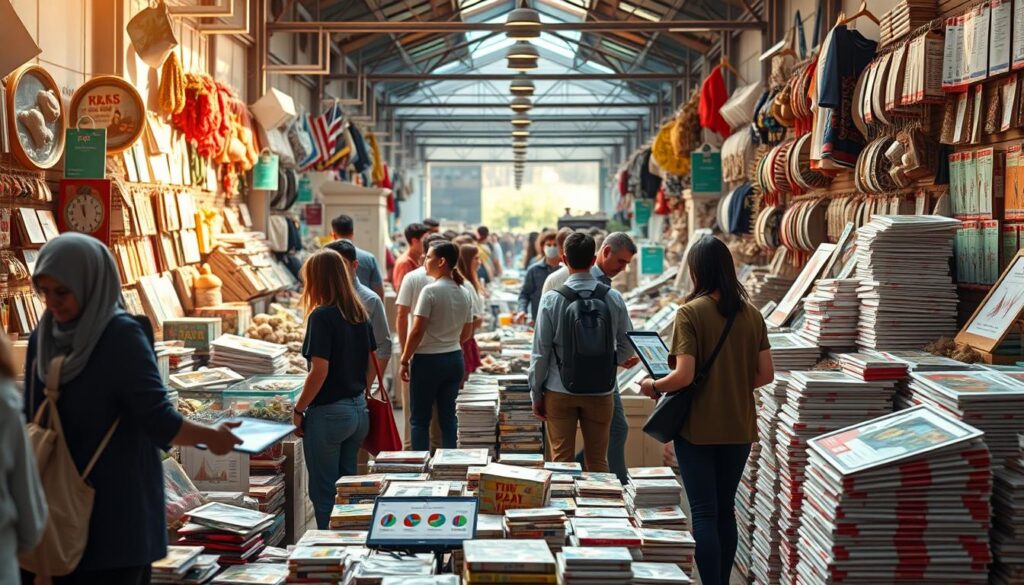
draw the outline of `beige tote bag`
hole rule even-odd
[[[67,446],[58,410],[60,368],[65,356],[58,356],[51,361],[47,374],[44,402],[33,419],[27,426],[27,434],[35,456],[49,511],[46,527],[40,543],[32,550],[20,556],[19,561],[22,568],[35,574],[46,576],[64,576],[74,571],[81,559],[88,540],[89,527],[95,492],[86,479],[109,442],[120,421],[115,421],[102,440],[93,456],[80,475]],[[27,374],[34,381],[35,364]]]

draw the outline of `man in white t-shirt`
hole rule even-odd
[[[396,327],[401,348],[405,347],[412,323],[411,314],[416,307],[422,290],[435,280],[426,274],[426,270],[423,265],[405,274],[396,299]],[[400,381],[403,416],[405,423],[403,437],[403,445],[406,450],[412,450],[410,417],[411,412],[408,383]],[[431,450],[441,447],[441,435],[435,411],[431,424],[430,433]],[[429,234],[422,240],[423,250],[429,249],[430,244],[435,241],[442,241],[447,238],[439,234]]]

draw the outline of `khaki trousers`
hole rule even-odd
[[[583,450],[586,470],[593,472],[609,472],[607,456],[611,423],[614,410],[614,403],[612,394],[601,396],[570,394],[546,391],[544,397],[547,436],[551,451],[552,460],[556,462],[571,462],[575,460],[576,448],[575,441],[578,424],[583,437]]]
[[[403,433],[403,448],[408,451],[412,449],[410,416],[411,418],[410,384],[399,379],[396,379],[399,385],[402,405],[402,415],[404,420]],[[433,408],[430,430],[430,445],[432,453],[442,446],[441,433],[437,415],[436,403]]]

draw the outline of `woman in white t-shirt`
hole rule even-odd
[[[479,281],[476,272],[480,265],[480,260],[477,246],[470,244],[459,245],[460,255],[458,265],[459,272],[466,276],[463,285],[473,302],[474,319],[472,332],[474,333],[481,327],[485,314],[485,306],[482,295],[484,290]],[[482,364],[479,347],[472,334],[462,345],[465,375],[464,380]]]
[[[463,285],[465,280],[457,267],[460,254],[458,247],[450,242],[433,242],[426,255],[424,266],[428,275],[436,280],[423,289],[413,312],[414,318],[412,329],[401,357],[400,376],[410,384],[412,450],[429,450],[429,430],[433,404],[437,405],[438,421],[442,435],[442,447],[457,448],[457,424],[455,412],[455,402],[464,374],[464,364],[461,343],[472,336],[474,316],[473,302]]]

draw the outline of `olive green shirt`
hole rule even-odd
[[[759,353],[770,348],[765,322],[759,311],[747,302],[737,316],[731,330],[704,383],[695,396],[690,413],[679,435],[694,444],[734,444],[751,443],[758,440],[756,424],[757,415],[754,397],[754,381],[757,370]],[[727,321],[718,311],[714,298],[703,296],[687,303],[676,312],[671,351],[671,355],[692,355],[696,360],[695,371],[699,371],[714,350]]]

